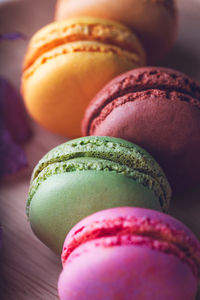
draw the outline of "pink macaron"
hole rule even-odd
[[[197,290],[197,285],[200,272],[200,243],[189,229],[180,222],[172,217],[162,213],[148,209],[138,208],[122,207],[101,211],[90,216],[84,219],[75,226],[69,233],[64,243],[62,255],[63,270],[60,276],[58,284],[59,295],[61,300],[146,300],[194,300]]]

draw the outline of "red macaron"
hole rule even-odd
[[[164,170],[175,192],[197,185],[200,177],[200,87],[197,82],[180,72],[175,70],[157,67],[145,67],[132,70],[117,77],[108,83],[96,96],[89,105],[86,111],[82,124],[82,129],[83,135],[98,135],[119,137],[135,143],[139,145],[151,153]]]

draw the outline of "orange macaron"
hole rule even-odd
[[[69,137],[77,137],[81,135],[80,124],[84,114],[84,110],[97,92],[110,80],[117,75],[131,69],[145,65],[145,53],[141,44],[137,37],[125,26],[115,22],[103,19],[87,17],[80,17],[51,23],[37,32],[30,41],[24,61],[24,65],[22,79],[22,92],[26,107],[32,117],[40,124],[51,131]]]

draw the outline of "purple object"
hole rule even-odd
[[[11,40],[24,39],[25,41],[26,37],[26,36],[19,32],[12,32],[14,33],[0,34],[0,40]]]
[[[27,121],[25,111],[19,94],[14,88],[8,81],[1,77],[0,78],[0,158],[1,156],[0,165],[0,177],[14,173],[23,167],[27,166],[27,160],[24,151],[20,145],[22,143],[26,141],[31,136],[31,131]]]
[[[15,142],[19,143],[24,142],[30,137],[31,131],[27,121],[27,117],[25,113],[25,110],[23,106],[23,103],[19,94],[9,82],[3,78],[0,77],[0,102],[1,100],[0,109],[2,106],[2,110],[0,112],[0,117],[4,119],[4,123],[6,128],[7,128]],[[3,111],[3,116],[2,114]]]
[[[17,144],[14,142],[10,133],[6,128],[2,128],[4,129],[0,129],[0,153],[1,157],[0,166],[0,177],[12,174],[16,172],[20,169],[27,166],[27,161],[25,153],[21,146]]]

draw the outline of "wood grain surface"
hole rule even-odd
[[[29,163],[29,167],[21,171],[14,176],[1,180],[0,185],[0,202],[1,214],[0,218],[3,229],[3,248],[1,261],[3,278],[2,283],[3,294],[0,295],[0,299],[5,300],[54,300],[58,299],[57,292],[57,282],[59,274],[61,270],[60,258],[53,253],[36,238],[31,230],[25,214],[25,203],[28,191],[30,178],[33,168],[40,158],[49,150],[53,147],[67,140],[57,135],[52,134],[30,121],[34,134],[31,140],[25,145],[25,149]],[[178,39],[175,46],[167,58],[158,64],[163,66],[172,67],[180,70],[200,81],[200,40],[199,36],[200,24],[200,0],[179,0],[178,4],[180,12],[180,27]],[[43,25],[49,22],[53,18],[54,0],[25,0],[23,1],[16,1],[5,4],[0,4],[0,29],[4,32],[15,29],[19,30],[26,34],[28,38],[39,28]],[[200,239],[200,188],[199,191],[191,191],[172,200],[170,213],[182,221],[192,229]],[[20,69],[27,41],[16,41],[15,45],[8,42],[0,42],[0,74],[8,78],[19,88],[20,82]],[[196,298],[200,300],[200,295]]]

